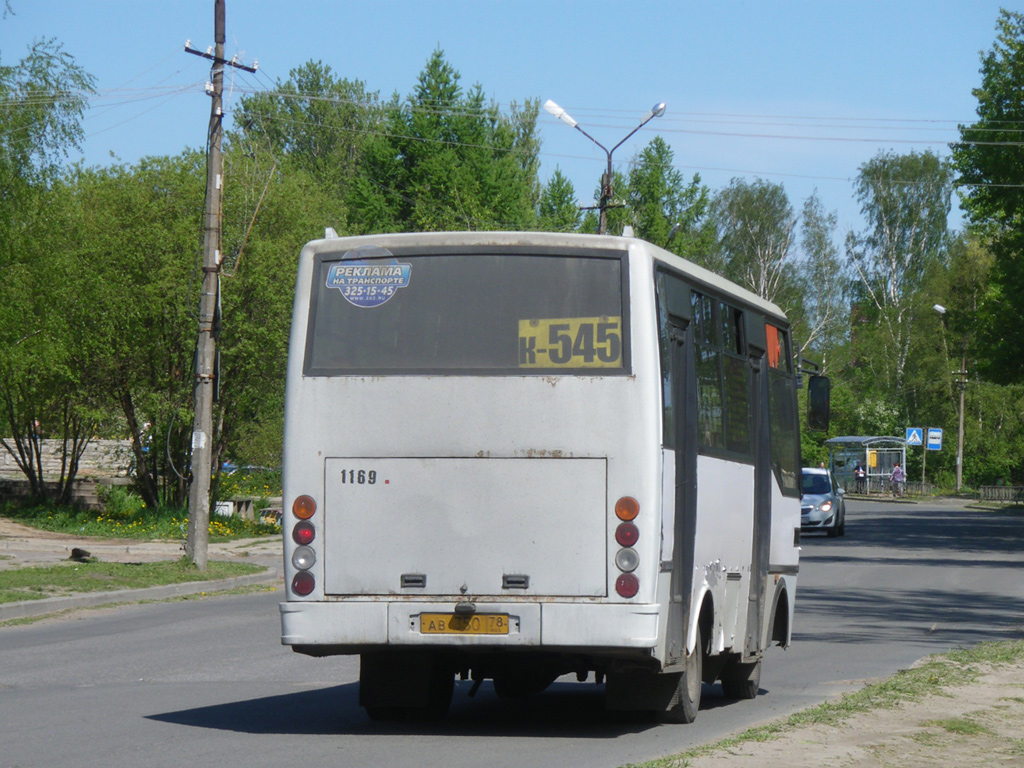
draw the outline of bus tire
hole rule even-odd
[[[453,694],[454,674],[450,667],[432,655],[412,652],[379,652],[361,655],[359,701],[371,719],[384,721],[414,719],[423,720],[439,720],[447,714]]]
[[[660,717],[663,722],[670,723],[688,724],[694,721],[700,706],[702,687],[702,671],[704,647],[703,630],[699,630],[698,640],[693,650],[685,657],[683,673],[674,673],[677,678],[675,692],[668,706]]]
[[[727,698],[739,700],[752,700],[758,695],[761,672],[761,660],[751,663],[741,663],[737,661],[730,662],[723,670],[721,677],[721,681],[724,694]]]
[[[441,666],[436,666],[432,671],[429,685],[427,706],[415,714],[421,719],[432,720],[440,720],[446,717],[450,708],[454,687],[454,672]]]

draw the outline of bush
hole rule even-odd
[[[274,469],[259,467],[244,467],[222,473],[215,492],[215,500],[224,501],[240,497],[248,497],[263,498],[280,496],[282,492],[282,474],[280,469]]]
[[[145,503],[139,495],[122,486],[111,486],[100,491],[100,500],[104,503],[106,516],[114,520],[127,520],[141,513],[145,508]]]

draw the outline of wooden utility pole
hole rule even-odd
[[[212,60],[211,112],[208,133],[208,162],[203,244],[202,283],[199,311],[199,326],[194,368],[194,420],[191,447],[191,482],[189,496],[189,514],[186,555],[199,570],[206,570],[209,537],[210,493],[212,466],[213,414],[216,368],[216,351],[220,272],[223,259],[221,250],[222,228],[223,162],[221,151],[223,119],[222,97],[224,66],[229,65],[251,72],[256,70],[224,59],[225,25],[225,0],[214,0],[215,47],[213,53],[195,50],[186,42],[185,51]]]

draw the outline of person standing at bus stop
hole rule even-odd
[[[896,462],[890,476],[890,480],[892,484],[894,496],[898,497],[903,495],[903,488],[906,478],[905,473],[899,462]]]
[[[854,471],[854,475],[856,483],[856,493],[863,494],[866,490],[866,471],[862,464],[858,461],[856,464]]]

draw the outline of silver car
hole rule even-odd
[[[844,490],[837,483],[833,474],[826,468],[802,468],[801,522],[801,531],[824,530],[830,537],[845,536],[845,515]]]

